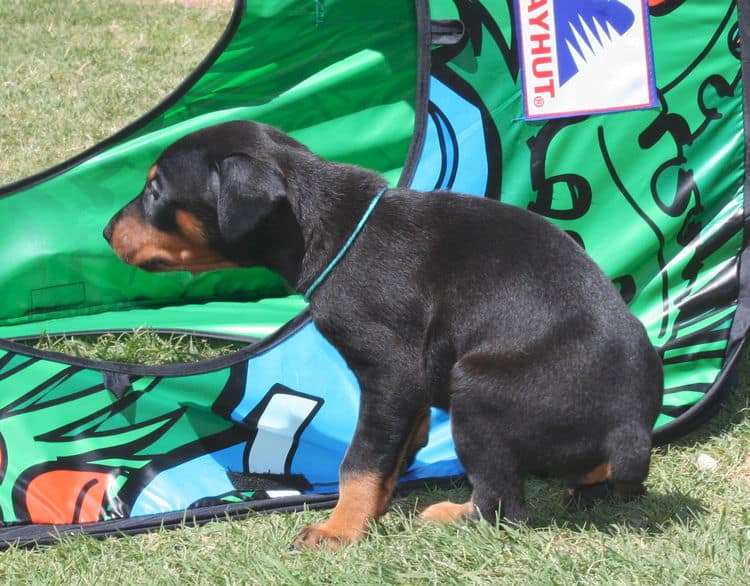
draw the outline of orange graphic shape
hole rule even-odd
[[[26,492],[26,506],[32,523],[48,523],[55,524],[86,523],[100,521],[102,517],[102,510],[107,488],[111,478],[109,474],[100,472],[68,470],[55,470],[40,474],[28,484]]]

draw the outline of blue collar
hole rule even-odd
[[[388,188],[384,187],[374,198],[370,203],[354,230],[338,253],[304,293],[304,297],[305,301],[309,301],[316,288],[326,279],[329,274],[340,261],[349,249],[369,219],[378,203]]]

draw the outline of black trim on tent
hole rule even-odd
[[[166,529],[201,526],[210,522],[231,519],[246,519],[257,514],[286,513],[332,508],[338,502],[338,493],[296,495],[201,507],[167,513],[159,513],[123,519],[116,519],[92,523],[58,525],[46,524],[30,524],[4,525],[0,521],[0,551],[9,547],[32,547],[54,543],[67,536],[84,535],[98,539],[115,536],[134,535]],[[404,496],[413,491],[428,488],[450,489],[466,485],[466,480],[464,476],[406,481],[397,485],[394,496]]]
[[[423,148],[427,126],[427,122],[429,98],[429,83],[431,72],[432,28],[429,13],[429,5],[428,0],[416,0],[416,10],[418,34],[417,40],[418,46],[418,56],[416,88],[415,120],[412,140],[409,149],[398,184],[399,187],[408,187],[416,170]]]
[[[257,513],[299,511],[305,509],[331,508],[337,502],[338,494],[304,495],[254,500],[243,503],[235,503],[193,508],[188,510],[92,523],[61,525],[24,523],[16,525],[0,523],[0,550],[12,546],[31,546],[54,543],[64,536],[82,534],[97,538],[118,535],[131,535],[156,530],[201,525],[214,520],[247,517]],[[31,360],[48,360],[76,367],[99,371],[107,378],[121,382],[131,377],[176,377],[210,372],[234,366],[262,353],[293,335],[312,321],[309,311],[305,310],[270,336],[259,342],[253,339],[187,330],[155,330],[164,333],[185,333],[248,343],[244,348],[222,357],[191,363],[153,366],[94,360],[34,348],[18,342],[36,338],[28,336],[8,340],[0,339],[0,349],[26,356]],[[136,132],[165,112],[187,93],[215,62],[235,36],[245,10],[246,0],[235,0],[232,16],[221,38],[197,68],[168,97],[152,110],[111,136],[74,157],[43,172],[0,187],[0,197],[8,196],[59,175],[95,156]],[[410,181],[422,150],[429,92],[431,30],[427,0],[416,0],[418,31],[418,73],[415,109],[415,130],[399,184],[406,185]],[[426,481],[421,480],[415,483],[406,483],[401,490],[427,485]],[[103,332],[87,331],[66,334],[85,335]],[[439,479],[431,485],[446,483],[446,479]]]
[[[247,344],[260,342],[263,338],[259,338],[255,336],[236,334],[225,334],[194,329],[168,328],[150,328],[146,331],[160,335],[189,336],[219,340],[229,342],[243,343]],[[84,337],[99,336],[109,334],[131,334],[139,330],[132,328],[114,328],[116,329],[96,330],[65,331],[38,335],[26,335],[7,338],[6,340],[12,342],[20,343],[27,345],[42,338],[51,339],[69,337]]]
[[[64,525],[29,524],[0,524],[0,549],[16,544],[23,546],[55,542],[65,535],[84,534],[98,538],[116,534],[129,535],[157,529],[200,525],[216,519],[243,518],[256,513],[296,511],[332,507],[337,501],[337,495],[296,495],[277,498],[193,508],[188,510],[92,523]],[[44,359],[103,372],[116,379],[128,376],[184,376],[227,368],[251,358],[284,341],[312,321],[309,311],[305,310],[275,333],[259,342],[247,340],[248,346],[223,357],[187,364],[152,366],[90,360],[32,348],[14,341],[0,340],[0,348],[27,356],[30,360]],[[714,415],[736,383],[735,367],[745,343],[750,320],[750,237],[746,228],[737,270],[738,286],[737,306],[721,373],[703,399],[693,405],[675,421],[660,428],[653,434],[656,444],[666,443],[694,429]],[[235,35],[246,6],[245,0],[235,0],[232,17],[220,40],[194,72],[158,106],[125,128],[75,157],[46,171],[0,188],[0,198],[60,174],[94,156],[146,125],[176,103],[201,77],[213,64]],[[425,138],[431,62],[431,30],[427,0],[417,0],[418,46],[418,75],[414,134],[399,185],[408,185],[416,168]],[[745,2],[738,2],[739,25],[737,33],[744,89],[750,87],[750,6]],[[750,161],[750,153],[746,147],[744,184],[745,208],[743,228],[750,224],[750,177],[747,172]],[[399,492],[426,485],[437,486],[453,483],[456,479],[439,479],[407,483],[399,487]],[[745,131],[750,125],[750,95],[746,90],[743,96]]]
[[[744,213],[743,219],[744,229],[743,250],[740,256],[738,269],[739,277],[738,307],[733,322],[727,354],[739,353],[744,344],[746,335],[750,327],[750,234],[747,228],[750,224],[750,175],[747,170],[750,166],[750,150],[748,146],[747,131],[750,126],[750,68],[750,5],[746,2],[737,2],[739,20],[738,39],[741,63],[742,83],[744,90],[743,96],[745,141]]]
[[[44,171],[0,187],[0,198],[11,195],[16,192],[33,186],[56,176],[90,159],[144,127],[170,108],[190,90],[195,84],[210,68],[230,43],[237,31],[246,7],[246,0],[235,0],[233,11],[229,21],[221,37],[195,70],[186,77],[182,83],[160,103],[151,110],[130,124],[98,143],[75,156]]]
[[[694,404],[674,421],[662,426],[654,432],[654,442],[659,446],[679,438],[696,429],[715,415],[731,394],[738,383],[736,366],[745,345],[747,333],[750,328],[750,229],[750,215],[748,211],[750,207],[750,151],[746,137],[745,142],[745,157],[743,235],[743,249],[739,257],[737,277],[738,281],[737,304],[720,375],[701,400]],[[738,14],[738,31],[735,39],[729,38],[729,43],[736,43],[731,49],[740,53],[743,95],[743,124],[746,136],[750,123],[750,41],[750,7],[746,1],[736,2]]]
[[[224,369],[258,355],[284,341],[312,321],[308,309],[304,311],[266,338],[259,342],[247,341],[248,345],[232,353],[215,358],[183,364],[153,365],[145,365],[95,360],[77,357],[61,353],[38,349],[21,343],[0,339],[0,349],[37,359],[42,359],[87,369],[97,370],[113,374],[123,374],[135,376],[160,377],[174,377],[194,375]]]
[[[338,494],[281,497],[206,507],[168,513],[160,513],[117,520],[111,520],[92,523],[58,525],[46,524],[26,524],[0,526],[0,551],[9,547],[30,547],[55,543],[66,536],[81,535],[97,538],[140,534],[165,529],[200,526],[212,521],[231,519],[244,519],[256,514],[273,513],[286,513],[334,507],[338,499]]]

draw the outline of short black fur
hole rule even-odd
[[[312,296],[309,310],[318,329],[339,350],[359,380],[363,394],[356,431],[341,468],[342,480],[372,473],[385,483],[397,473],[419,419],[432,404],[450,410],[456,449],[473,487],[471,502],[482,517],[493,519],[498,512],[515,522],[527,519],[523,482],[529,472],[561,477],[575,488],[596,466],[609,465],[607,481],[616,486],[640,485],[648,473],[652,428],[660,409],[663,389],[661,364],[640,322],[632,315],[610,281],[574,240],[535,213],[486,199],[441,192],[421,193],[407,189],[388,190],[350,249]],[[342,247],[373,197],[386,185],[383,177],[362,168],[325,161],[280,131],[254,122],[231,122],[193,133],[171,146],[157,163],[164,177],[161,196],[193,211],[204,222],[212,249],[240,266],[264,265],[282,274],[297,291],[304,292]]]

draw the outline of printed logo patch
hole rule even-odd
[[[653,72],[646,0],[515,0],[523,83],[525,119],[540,119],[653,107],[657,101]]]

